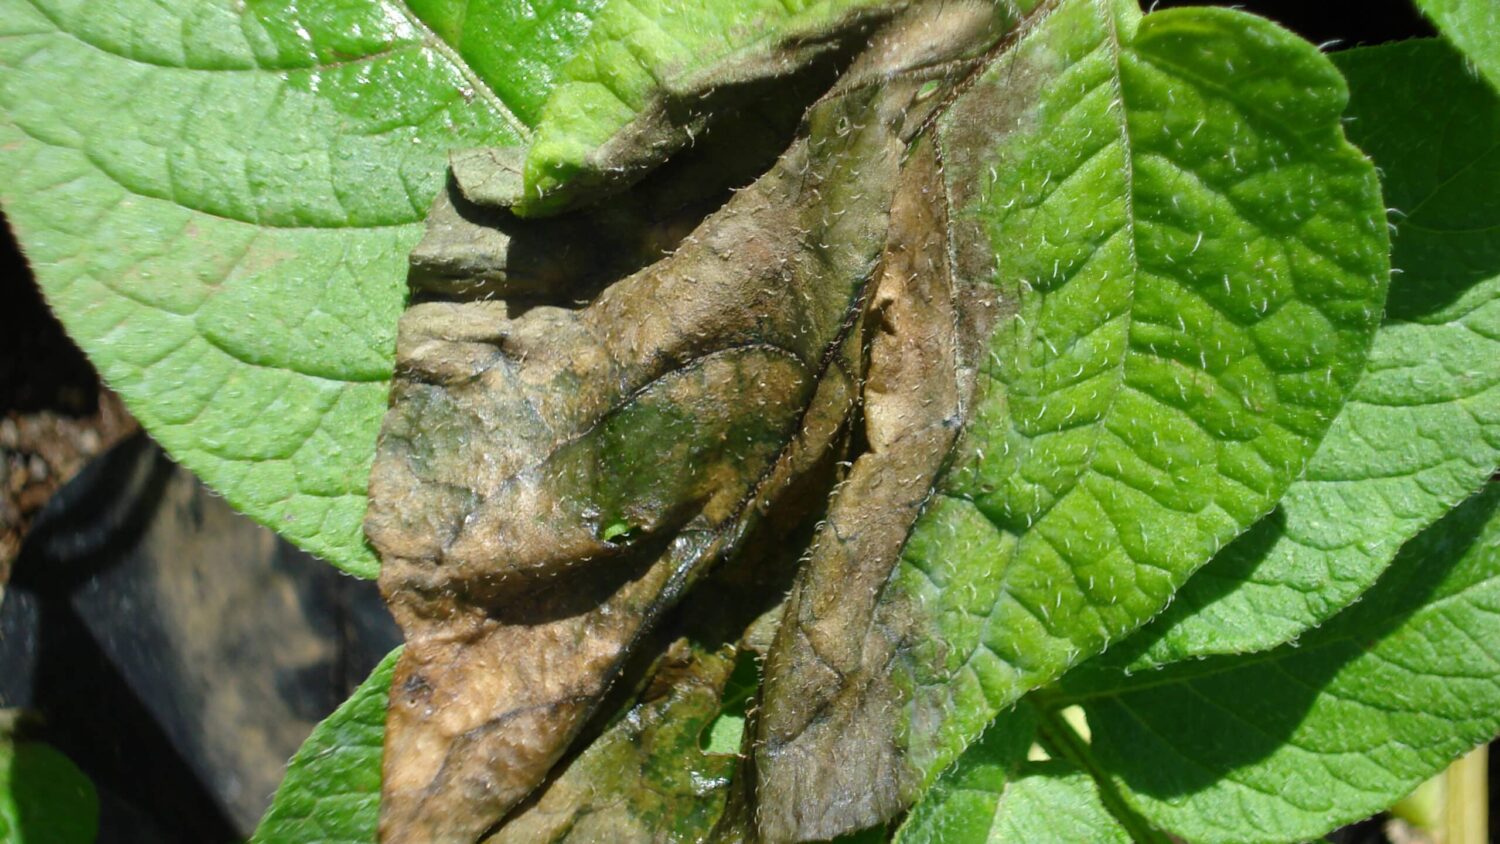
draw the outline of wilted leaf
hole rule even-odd
[[[699,589],[717,600],[685,609],[676,623],[688,635],[675,641],[646,671],[641,688],[630,693],[618,715],[601,726],[602,732],[523,804],[487,842],[538,841],[703,840],[722,808],[736,759],[738,736],[726,751],[704,746],[711,723],[720,714],[737,712],[742,721],[744,700],[755,691],[753,682],[740,691],[731,688],[744,666],[755,675],[753,653],[763,651],[777,611],[761,611],[783,591],[796,556],[773,550],[716,574]],[[393,651],[341,707],[321,723],[289,763],[287,775],[251,844],[299,844],[314,840],[331,844],[371,844],[378,836],[382,748],[388,700],[397,653]],[[806,532],[805,519],[794,517],[792,523],[768,522],[769,534],[755,537],[771,546]]]
[[[1386,290],[1386,239],[1374,169],[1342,137],[1343,84],[1318,50],[1259,18],[1222,10],[1177,10],[1144,17],[1130,3],[1066,2],[993,63],[940,117],[935,135],[949,205],[932,215],[947,221],[952,280],[938,261],[926,268],[957,292],[959,337],[955,378],[927,380],[924,409],[941,415],[955,394],[966,428],[954,451],[937,457],[873,450],[858,460],[802,573],[767,670],[755,757],[760,833],[773,840],[827,837],[889,818],[913,800],[998,711],[1156,614],[1188,575],[1271,507],[1306,462],[1360,371]],[[866,392],[865,417],[879,423],[887,396]],[[867,422],[868,439],[878,445],[884,433]]]
[[[704,840],[718,818],[738,757],[705,753],[700,748],[700,736],[720,709],[722,693],[735,665],[734,647],[713,651],[681,639],[670,648],[639,702],[580,754],[535,800],[514,814],[496,834],[485,839],[485,844],[606,844],[623,841],[694,842]]]
[[[1214,657],[1132,675],[1087,673],[1065,678],[1057,704],[1082,703],[1092,729],[1092,754],[1130,804],[1150,821],[1193,842],[1300,841],[1383,809],[1463,753],[1500,732],[1500,663],[1491,644],[1500,637],[1500,490],[1494,484],[1409,543],[1364,600],[1292,644],[1256,655]]]
[[[1274,513],[1230,545],[1178,592],[1173,606],[1107,660],[1140,668],[1202,655],[1263,650],[1289,640],[1336,613],[1372,584],[1404,543],[1479,489],[1500,465],[1500,274],[1500,149],[1500,95],[1468,74],[1459,57],[1438,41],[1414,41],[1335,54],[1352,88],[1349,132],[1382,170],[1386,200],[1395,210],[1394,277],[1389,315],[1377,334],[1366,373],[1301,479],[1290,488]]]
[[[581,311],[542,305],[513,316],[504,301],[418,303],[407,312],[400,327],[397,379],[372,478],[368,533],[383,558],[380,582],[409,641],[395,675],[388,725],[382,828],[387,840],[457,840],[481,833],[538,784],[589,716],[635,642],[714,563],[730,555],[793,481],[821,460],[840,438],[861,374],[862,321],[905,145],[937,97],[918,98],[923,81],[954,78],[942,61],[969,43],[958,37],[902,49],[910,31],[897,26],[805,118],[806,131],[768,173],[713,214],[668,257],[610,286]],[[989,5],[962,6],[981,28],[991,20]]]

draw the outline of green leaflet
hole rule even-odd
[[[1229,546],[1179,591],[1172,607],[1107,660],[1136,669],[1206,654],[1248,652],[1275,647],[1334,614],[1371,585],[1404,543],[1483,485],[1500,462],[1500,244],[1500,149],[1500,96],[1467,72],[1460,57],[1439,41],[1413,41],[1335,54],[1352,87],[1348,131],[1383,171],[1386,200],[1395,210],[1394,276],[1388,318],[1376,336],[1366,374],[1326,437],[1303,479],[1291,486],[1275,513]]]
[[[1036,738],[1036,715],[1032,707],[1024,705],[1000,716],[951,768],[945,771],[914,808],[898,830],[895,840],[899,844],[962,844],[987,841],[1000,815],[1010,811],[1001,805],[1017,777],[1018,768],[1026,764],[1028,752]]]
[[[1105,808],[1093,779],[1062,760],[1022,763],[1009,779],[996,789],[981,785],[956,785],[943,793],[939,804],[913,814],[896,840],[902,844],[1077,844],[1130,844],[1134,840]]]
[[[1313,461],[1308,480],[1294,485],[1281,505],[1286,520],[1267,518],[1246,537],[1270,536],[1270,549],[1249,581],[1230,583],[1211,609],[1179,615],[1177,608],[1122,646],[1128,656],[1149,659],[1180,645],[1188,656],[1234,641],[1268,641],[1288,623],[1306,627],[1331,614],[1335,601],[1275,577],[1325,578],[1331,564],[1345,564],[1354,580],[1318,583],[1325,594],[1346,602],[1362,578],[1375,578],[1394,551],[1346,547],[1341,531],[1393,545],[1436,520],[1432,513],[1488,476],[1494,462],[1496,298],[1499,258],[1485,184],[1495,180],[1496,98],[1440,43],[1428,41],[1351,51],[1336,57],[1353,87],[1350,131],[1383,167],[1387,199],[1399,213],[1390,316],[1376,338],[1369,371]],[[1492,679],[1495,668],[1462,668],[1486,657],[1461,645],[1493,638],[1495,600],[1481,597],[1459,612],[1435,585],[1466,539],[1489,514],[1493,536],[1496,489],[1420,534],[1367,599],[1327,625],[1269,653],[1185,663],[1160,672],[1121,674],[1115,655],[1079,666],[1047,700],[1060,707],[1073,695],[1085,697],[1096,739],[1092,767],[1105,771],[1148,817],[1193,840],[1304,839],[1383,807],[1487,732],[1473,717],[1445,725],[1455,699],[1479,701],[1463,681],[1391,676],[1398,668]],[[1243,537],[1178,592],[1190,606],[1201,577],[1223,569]],[[1490,553],[1490,577],[1500,574],[1492,540],[1470,545],[1471,557]],[[1293,543],[1292,524],[1315,526],[1324,533]],[[942,781],[911,817],[920,818],[943,789]],[[1405,744],[1419,749],[1394,761],[1391,748]],[[1342,470],[1350,480],[1340,484],[1322,473]],[[1434,134],[1445,139],[1438,155],[1429,146]],[[1447,189],[1461,173],[1465,189]],[[1375,651],[1349,659],[1376,641]]]
[[[700,744],[705,753],[718,754],[739,754],[746,725],[747,711],[760,685],[759,656],[745,649],[738,655],[732,672],[726,683],[719,711],[703,731]]]
[[[237,507],[298,544],[354,574],[373,578],[377,565],[361,534],[366,482],[391,371],[396,319],[403,303],[406,260],[440,180],[448,147],[518,143],[527,131],[488,85],[462,64],[448,47],[395,2],[177,0],[76,3],[59,0],[0,0],[0,200],[50,303],[72,335],[159,442]],[[481,68],[490,79],[504,74],[498,59]],[[560,39],[549,60],[556,61],[572,41]]]
[[[794,68],[863,41],[869,30],[859,21],[887,17],[892,3],[876,0],[617,0],[604,6],[588,39],[562,71],[562,80],[547,101],[525,162],[523,192],[513,208],[526,216],[554,213],[605,190],[628,186],[676,152],[694,144],[696,135],[704,133],[712,110],[733,111],[714,98],[790,74]]]
[[[1466,55],[1493,87],[1500,91],[1500,4],[1493,0],[1416,0],[1416,4],[1437,24],[1441,32]]]
[[[1226,10],[1174,10],[1142,18],[1132,4],[1067,1],[994,65],[939,121],[960,279],[967,273],[994,287],[1001,316],[980,361],[980,385],[954,467],[919,520],[868,622],[861,664],[839,667],[841,707],[828,714],[814,700],[802,706],[819,717],[800,733],[763,721],[762,796],[768,792],[764,765],[787,758],[782,794],[804,794],[809,807],[836,794],[909,793],[901,771],[860,770],[864,760],[887,758],[851,742],[889,741],[922,782],[930,782],[1000,710],[1155,615],[1189,574],[1270,509],[1307,461],[1358,376],[1385,297],[1387,234],[1373,167],[1344,139],[1340,126],[1346,90],[1336,69],[1316,49],[1262,19]],[[780,679],[772,671],[764,694],[805,689],[812,682]],[[978,231],[980,249],[962,241],[965,230]],[[802,808],[771,817],[793,825]]]
[[[1493,647],[1500,630],[1500,486],[1493,485],[1410,542],[1364,600],[1292,645],[1255,655],[1216,657],[1114,679],[1086,675],[1063,681],[1061,701],[1082,703],[1093,731],[1092,753],[1131,806],[1152,822],[1193,842],[1304,840],[1384,808],[1464,752],[1500,732],[1500,664]]]
[[[996,541],[1017,543],[978,649],[973,675],[981,687],[1000,681],[1002,703],[1154,614],[1177,584],[1274,502],[1308,457],[1359,371],[1384,292],[1386,242],[1373,171],[1338,130],[1343,87],[1333,67],[1310,46],[1258,18],[1222,10],[1181,10],[1135,19],[1129,11],[1116,12],[1113,24],[1079,2],[1062,10],[1091,16],[1094,24],[1056,29],[1095,36],[1025,61],[1065,61],[1037,110],[990,154],[991,179],[972,210],[989,235],[1001,273],[996,280],[1018,313],[991,338],[990,390],[977,402],[968,447],[946,497],[919,528],[902,575],[929,577],[949,564],[937,543],[949,527],[989,522]],[[1101,25],[1117,31],[1118,53]],[[1235,76],[1235,66],[1261,69]]]
[[[9,736],[0,737],[0,844],[91,844],[98,832],[98,801],[92,783],[67,757],[46,744],[26,741],[13,742]]]
[[[406,5],[445,42],[455,48],[462,59],[524,123],[535,127],[547,96],[556,83],[560,69],[584,40],[606,0],[555,0],[540,7],[536,3],[513,0],[406,0]]]
[[[904,820],[894,840],[898,844],[1025,844],[1052,842],[1119,842],[1123,844],[1166,844],[1166,837],[1123,808],[1117,794],[1104,795],[1098,782],[1076,764],[1087,763],[1086,748],[1072,723],[1073,713],[1049,712],[1040,720],[1038,709],[1026,701],[1011,711],[1003,713],[923,797]],[[1031,751],[1044,748],[1050,757],[1036,762]]]
[[[393,669],[400,651],[399,647],[381,661],[371,674],[337,710],[320,723],[289,762],[286,776],[252,837],[251,844],[302,844],[315,841],[324,844],[370,844],[376,840],[380,791],[380,761],[382,757],[386,706]]]

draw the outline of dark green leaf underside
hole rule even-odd
[[[1092,752],[1136,811],[1164,828],[1193,841],[1305,840],[1384,808],[1463,753],[1500,732],[1500,661],[1492,646],[1500,634],[1500,487],[1493,487],[1451,513],[1408,545],[1362,602],[1291,645],[1256,655],[1217,657],[1105,682],[1084,676],[1063,683],[1065,697],[1083,703],[1093,730]]]

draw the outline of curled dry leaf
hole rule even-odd
[[[584,723],[640,635],[714,563],[731,554],[792,479],[817,463],[846,423],[861,379],[864,318],[906,145],[921,126],[923,83],[952,78],[940,49],[895,27],[807,114],[804,131],[768,173],[708,217],[671,255],[609,286],[581,311],[543,304],[518,313],[504,300],[418,302],[401,318],[397,376],[372,478],[367,532],[382,558],[381,585],[409,642],[393,677],[381,826],[386,841],[473,841],[540,782]],[[539,244],[515,232],[490,235],[497,277]],[[988,23],[989,4],[960,5],[970,22]],[[476,177],[465,160],[462,180],[488,186],[508,176]]]
[[[698,840],[711,830],[722,804],[722,791],[737,763],[734,756],[703,753],[699,747],[700,735],[719,710],[721,696],[735,666],[735,648],[710,649],[684,638],[671,643],[638,703],[590,745],[531,803],[518,810],[485,844],[537,844],[542,841],[575,844],[652,840],[660,830],[669,830],[681,840]]]

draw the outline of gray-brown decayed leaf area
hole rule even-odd
[[[513,221],[482,202],[504,196],[514,165],[499,155],[465,154],[455,159],[455,188],[437,201],[428,242],[414,253],[414,284],[425,294],[404,314],[398,331],[397,374],[372,477],[367,533],[382,558],[381,585],[408,642],[393,679],[385,752],[381,826],[383,841],[474,841],[538,786],[586,723],[637,643],[710,567],[733,556],[790,485],[840,443],[865,370],[865,333],[914,332],[912,343],[940,340],[928,356],[897,366],[882,362],[883,338],[873,343],[874,388],[908,393],[952,361],[953,303],[922,274],[880,272],[884,252],[918,264],[924,212],[908,207],[894,247],[886,234],[894,194],[920,190],[900,171],[909,143],[948,85],[968,70],[975,42],[992,37],[1002,12],[978,2],[925,6],[880,32],[835,87],[807,111],[794,142],[766,173],[709,215],[663,258],[602,288],[582,309],[569,306],[578,272],[566,251],[578,239],[636,243],[638,255],[675,246],[670,212],[643,226],[608,208],[548,221]],[[914,395],[863,425],[886,445],[908,436],[940,443],[953,435],[953,396],[932,403]],[[555,282],[564,305],[536,301]],[[897,303],[908,291],[923,297],[915,309]],[[916,506],[892,489],[888,506]],[[938,468],[917,459],[910,469],[930,473]]]
[[[578,739],[540,787],[508,814],[485,844],[590,844],[621,841],[695,842],[708,839],[720,819],[741,761],[724,749],[710,749],[710,735],[721,712],[734,716],[725,706],[736,682],[741,703],[754,689],[755,667],[769,647],[797,564],[826,507],[827,489],[847,474],[847,437],[841,437],[817,465],[789,484],[778,503],[745,539],[744,550],[714,570],[694,590],[692,599],[665,617],[656,635],[641,644]]]
[[[866,449],[855,461],[814,544],[804,574],[796,584],[767,667],[761,737],[755,748],[761,832],[774,841],[806,833],[831,838],[855,820],[860,827],[892,816],[917,796],[915,773],[896,756],[895,720],[867,707],[885,700],[862,689],[849,698],[843,677],[891,658],[863,642],[875,601],[949,453],[960,428],[963,396],[960,326],[949,273],[936,160],[931,144],[914,149],[892,207],[889,244],[872,303],[868,369],[863,406]],[[826,817],[787,816],[778,811],[785,806],[801,811],[809,804],[800,796],[810,785],[845,796],[845,801],[818,806]],[[871,784],[861,781],[872,770],[889,772],[890,777]],[[870,760],[828,751],[834,749],[884,755]]]
[[[711,650],[687,639],[678,639],[668,649],[639,701],[592,743],[534,800],[509,819],[485,844],[536,844],[543,841],[577,844],[656,840],[666,837],[682,841],[700,840],[710,832],[723,806],[723,793],[737,762],[735,756],[703,753],[699,737],[719,710],[721,695],[735,665],[734,647]]]
[[[461,150],[411,263],[415,299],[399,325],[396,376],[371,481],[367,534],[382,558],[381,586],[408,641],[391,683],[380,812],[382,841],[595,840],[607,827],[626,839],[805,841],[872,827],[898,816],[998,710],[1153,616],[1194,569],[1272,506],[1315,447],[1357,375],[1384,296],[1386,246],[1373,170],[1340,134],[1341,80],[1320,52],[1256,18],[1215,13],[1142,16],[1130,0],[932,0],[890,5],[890,21],[859,15],[814,36],[837,49],[797,50],[792,36],[742,60],[762,69],[751,94],[728,67],[713,121],[663,117],[645,133],[670,143],[597,147],[587,166],[631,173],[626,183],[581,184],[560,216],[518,205],[524,170],[515,152]],[[734,769],[693,750],[746,617],[699,636],[683,618],[724,608],[758,614],[785,595],[774,635],[758,637],[765,678]],[[1223,53],[1282,74],[1241,103],[1225,93]],[[1198,102],[1233,130],[1200,135],[1163,103]],[[819,512],[800,543],[780,527]],[[1306,90],[1290,111],[1259,101]],[[736,581],[764,564],[788,576]]]

